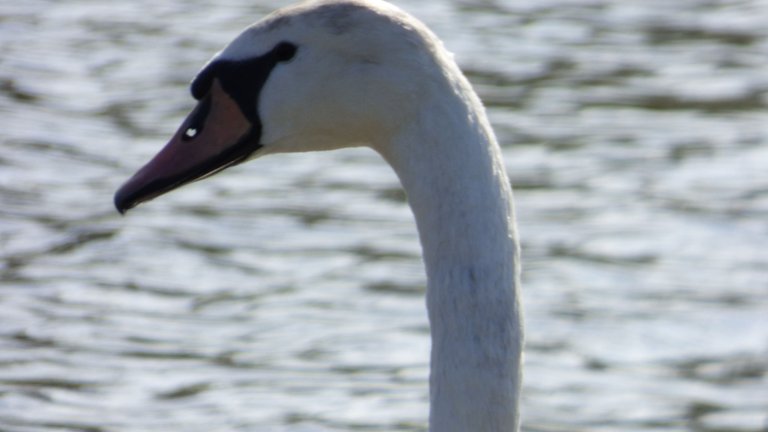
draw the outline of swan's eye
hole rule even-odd
[[[296,45],[288,42],[280,42],[273,50],[274,55],[277,62],[286,62],[291,60],[295,56],[297,49]]]

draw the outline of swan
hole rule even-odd
[[[278,10],[248,28],[208,62],[191,83],[191,94],[199,102],[167,144],[114,194],[119,213],[190,182],[205,178],[235,164],[274,153],[324,150],[368,145],[392,166],[404,189],[417,224],[427,278],[426,302],[431,338],[429,423],[431,432],[479,432],[518,431],[523,335],[519,289],[519,250],[511,189],[499,148],[481,101],[442,43],[423,23],[394,6],[381,0],[329,0],[307,2]]]

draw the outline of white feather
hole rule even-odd
[[[519,254],[511,190],[498,146],[481,102],[441,42],[421,22],[383,1],[342,0],[306,3],[278,11],[245,31],[215,58],[239,60],[261,55],[283,40],[298,45],[296,57],[288,63],[277,65],[260,93],[258,109],[263,128],[260,155],[277,152],[322,150],[366,144],[380,153],[394,168],[406,191],[418,225],[428,280],[427,305],[432,335],[430,431],[437,432],[492,432],[517,430],[523,332],[519,299]]]

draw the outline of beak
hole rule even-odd
[[[210,176],[228,167],[236,165],[248,159],[250,155],[261,147],[258,143],[261,131],[261,126],[257,119],[255,125],[245,117],[235,100],[226,93],[216,78],[207,94],[182,124],[178,131],[158,154],[128,180],[115,194],[114,202],[118,212],[123,213],[141,203],[152,199],[191,182]]]

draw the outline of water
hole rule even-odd
[[[356,150],[266,158],[178,191],[120,218],[110,206],[113,190],[164,143],[193,104],[185,86],[201,65],[245,26],[279,5],[277,1],[139,1],[125,2],[31,0],[0,3],[0,284],[0,428],[3,432],[300,431],[425,431],[427,409],[428,329],[423,304],[424,278],[414,224],[394,174],[372,151]],[[524,252],[524,294],[528,340],[523,410],[525,431],[761,431],[768,420],[768,146],[768,3],[760,1],[677,0],[403,1],[398,4],[425,20],[445,40],[488,105],[515,188]]]

